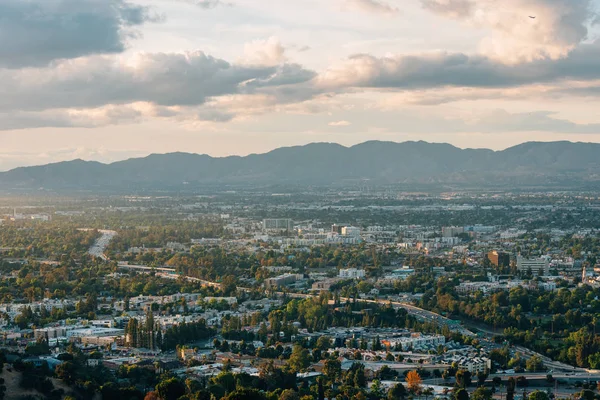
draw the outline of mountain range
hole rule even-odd
[[[55,190],[88,190],[177,189],[219,185],[341,185],[367,181],[371,184],[416,184],[461,186],[524,187],[555,187],[594,186],[600,182],[600,144],[593,143],[553,142],[528,142],[500,151],[484,149],[461,149],[451,145],[425,142],[392,142],[370,141],[350,147],[329,143],[316,143],[303,146],[280,148],[267,153],[217,158],[206,155],[183,153],[156,154],[107,164],[91,161],[76,160],[31,167],[20,167],[0,174],[0,188],[6,190],[40,189]]]

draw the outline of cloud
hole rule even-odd
[[[348,121],[344,120],[339,120],[341,121],[337,121],[331,122],[327,125],[334,127],[344,127],[349,126],[352,124]]]
[[[500,2],[496,0],[420,0],[424,8],[442,16],[462,21],[471,26],[488,30],[493,32],[481,42],[481,53],[512,63],[544,58],[558,59],[564,57],[588,37],[589,26],[599,17],[593,6],[593,0],[504,0]],[[535,19],[528,18],[535,15]]]
[[[510,113],[504,110],[495,110],[478,119],[474,124],[468,124],[466,128],[479,132],[520,132],[533,131],[576,134],[600,134],[600,123],[584,124],[578,124],[571,121],[560,119],[553,116],[557,113],[550,111],[539,111],[527,113]]]
[[[582,44],[570,53],[568,57],[556,60],[544,59],[518,64],[506,64],[482,55],[471,55],[460,53],[447,53],[443,52],[411,55],[393,55],[385,57],[379,57],[363,54],[353,56],[340,65],[331,68],[319,76],[319,84],[324,88],[363,87],[387,89],[388,88],[411,90],[445,87],[490,88],[513,87],[538,83],[558,82],[566,80],[589,80],[600,79],[600,41],[592,44]]]
[[[223,0],[179,0],[199,7],[205,9],[211,9],[215,8],[219,6],[232,6],[232,3],[221,1]]]
[[[0,112],[9,110],[30,111],[69,108],[94,108],[112,104],[128,104],[136,102],[144,102],[164,106],[194,106],[203,104],[209,99],[216,96],[272,90],[273,95],[277,94],[277,87],[299,84],[311,80],[315,74],[295,64],[285,64],[276,67],[236,65],[198,51],[189,53],[165,53],[139,54],[132,60],[128,60],[99,56],[78,59],[58,64],[51,68],[12,70],[0,70]]]
[[[456,134],[464,133],[493,134],[504,134],[528,132],[536,132],[570,134],[600,134],[600,123],[581,124],[557,117],[556,112],[543,110],[534,112],[512,113],[502,109],[478,112],[448,113],[448,110],[416,108],[405,108],[400,109],[381,111],[372,110],[372,120],[378,121],[374,126],[372,122],[360,120],[352,126],[351,132],[361,132],[374,128],[389,132],[408,134],[431,134],[435,133]]]
[[[240,61],[241,64],[256,66],[276,66],[282,64],[287,60],[285,54],[285,49],[277,37],[271,37],[265,40],[255,40],[244,45],[244,55]]]
[[[344,8],[352,10],[374,14],[379,14],[388,16],[396,14],[400,11],[399,10],[382,1],[378,0],[346,0],[344,3]]]
[[[138,122],[142,119],[143,112],[133,106],[106,106],[94,109],[78,110],[69,109],[51,110],[35,112],[27,112],[19,111],[8,113],[0,113],[0,131],[43,128],[51,127],[60,128],[76,127],[91,128],[95,128],[104,126]]]
[[[129,41],[139,35],[133,28],[149,21],[155,21],[159,18],[152,14],[148,8],[134,4],[126,0],[2,0],[0,4],[0,67],[15,68],[31,66],[37,67],[46,65],[55,60],[69,59],[96,54],[111,54],[124,52]]]

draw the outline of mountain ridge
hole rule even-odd
[[[124,160],[106,164],[95,161],[73,160],[37,166],[21,167],[0,173],[0,185],[5,188],[85,189],[174,188],[183,185],[200,186],[210,184],[255,185],[276,184],[326,185],[350,181],[369,180],[376,184],[453,184],[527,186],[586,184],[600,182],[600,144],[568,141],[546,142],[527,142],[501,150],[461,148],[445,143],[429,143],[424,141],[398,142],[372,140],[347,147],[336,143],[325,142],[278,148],[265,153],[242,156],[213,157],[206,154],[179,152],[162,154],[154,153],[144,157]]]

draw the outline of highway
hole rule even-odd
[[[89,254],[94,257],[98,257],[105,261],[108,260],[104,253],[111,240],[116,236],[117,232],[110,230],[98,230],[103,235],[95,241],[97,242],[92,245],[88,251],[88,255]]]

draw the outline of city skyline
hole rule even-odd
[[[276,148],[318,142],[333,142],[348,146],[369,140],[445,142],[461,148],[487,148],[499,150],[528,141],[568,141],[600,142],[600,122],[593,107],[600,91],[600,43],[597,29],[599,2],[595,0],[509,0],[500,7],[495,0],[441,0],[333,0],[327,3],[310,0],[269,4],[263,0],[84,0],[23,1],[9,0],[0,4],[0,12],[11,17],[0,21],[0,72],[4,102],[0,102],[0,170],[78,158],[108,162],[155,153],[181,151],[221,156],[263,153]]]

